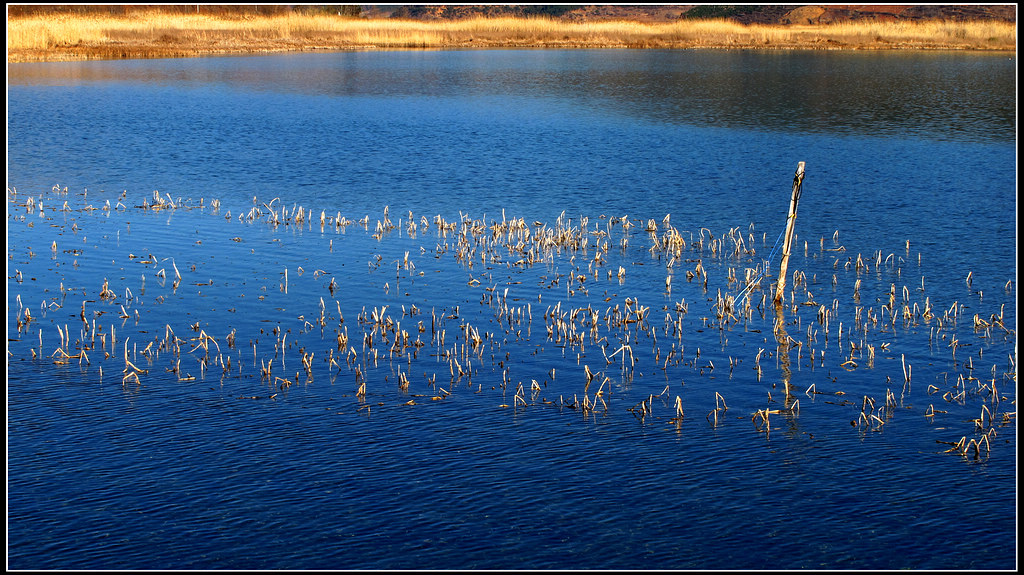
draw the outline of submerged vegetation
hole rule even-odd
[[[430,21],[389,18],[358,18],[339,12],[292,11],[267,15],[216,15],[152,11],[127,15],[60,13],[8,16],[8,62],[190,56],[206,54],[320,50],[491,47],[590,48],[747,48],[770,49],[913,49],[1016,50],[1016,24],[994,20],[963,21],[931,20],[881,22],[864,20],[826,24],[748,25],[725,19],[688,19],[650,23],[623,20],[571,21],[546,17],[483,17]]]
[[[734,228],[724,233],[678,229],[670,219],[607,216],[528,223],[523,218],[475,219],[463,213],[458,221],[409,213],[356,219],[255,197],[251,206],[233,213],[217,200],[197,202],[154,192],[152,198],[98,201],[55,185],[51,193],[8,191],[9,225],[17,229],[9,251],[15,305],[9,359],[38,365],[77,366],[84,381],[113,382],[129,390],[176,382],[218,381],[239,400],[273,399],[325,379],[343,394],[331,410],[349,415],[476,396],[503,410],[547,410],[603,418],[626,415],[680,430],[683,424],[713,428],[739,418],[758,437],[807,416],[815,424],[856,433],[928,433],[935,453],[951,453],[972,462],[1005,452],[1004,430],[1015,426],[1016,328],[1003,303],[985,305],[967,270],[963,301],[938,301],[909,275],[920,255],[876,252],[853,257],[834,235],[794,250],[802,263],[823,260],[832,279],[795,270],[782,303],[771,305],[768,234]],[[202,239],[155,245],[146,240],[146,216],[184,211],[204,219]],[[131,234],[131,254],[120,248],[110,269],[79,272],[97,217],[117,227],[119,242]],[[252,238],[263,230],[283,242],[299,233],[309,258],[271,271]],[[618,294],[647,258],[665,271],[663,297]],[[213,256],[253,262],[255,286],[226,280],[238,270],[207,265]],[[798,387],[791,377],[803,369],[817,374]],[[837,298],[821,298],[823,284],[833,286]],[[1016,290],[1011,278],[1003,288],[1008,296]],[[865,387],[857,373],[875,381]],[[46,224],[64,231],[53,237]],[[928,360],[913,351],[928,348]],[[42,236],[45,249],[33,251]]]

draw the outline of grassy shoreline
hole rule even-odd
[[[746,25],[724,20],[688,20],[666,23],[643,23],[632,21],[571,22],[542,18],[478,18],[444,21],[365,19],[327,15],[290,14],[238,17],[155,12],[127,17],[103,15],[59,15],[8,17],[8,63],[105,59],[171,57],[299,51],[529,47],[544,48],[678,48],[884,50],[890,49],[1016,51],[1016,25],[997,21],[925,21],[879,22],[859,21],[820,25]]]

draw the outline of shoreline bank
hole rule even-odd
[[[579,23],[533,18],[479,18],[445,21],[423,21],[296,15],[239,18],[157,13],[129,18],[63,15],[8,17],[8,63],[191,57],[295,52],[359,50],[536,48],[541,49],[726,49],[789,50],[899,50],[1016,51],[1016,27],[1012,23],[987,21],[857,22],[817,25],[745,25],[723,20],[692,20],[661,23],[622,21]]]

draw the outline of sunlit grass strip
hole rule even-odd
[[[58,15],[8,18],[8,51],[107,44],[164,43],[200,49],[203,45],[263,42],[322,42],[333,46],[370,45],[383,48],[416,47],[531,45],[542,46],[685,47],[807,47],[825,44],[852,48],[909,47],[984,49],[1016,49],[1016,26],[1012,23],[993,21],[954,22],[950,21],[850,22],[822,25],[794,25],[790,26],[746,25],[724,20],[684,20],[668,23],[643,23],[631,21],[572,22],[543,18],[478,18],[449,21],[422,21],[387,19],[365,19],[291,13],[277,16],[235,18],[155,12],[127,17]]]
[[[892,42],[909,42],[955,44],[961,43],[982,45],[986,43],[1016,45],[1016,27],[1013,23],[994,21],[982,21],[960,22],[935,20],[915,22],[909,21],[885,22],[849,22],[832,24],[827,27],[831,35],[851,41],[884,40]]]

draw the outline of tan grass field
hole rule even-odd
[[[668,23],[644,23],[629,21],[571,22],[542,18],[479,18],[449,21],[424,21],[358,18],[290,13],[271,16],[215,16],[153,12],[121,17],[104,15],[61,15],[8,17],[8,62],[191,56],[225,53],[369,49],[430,49],[463,47],[640,48],[877,49],[1016,50],[1016,24],[996,21],[955,22],[951,21],[853,22],[822,25],[746,25],[724,20],[686,20]]]

